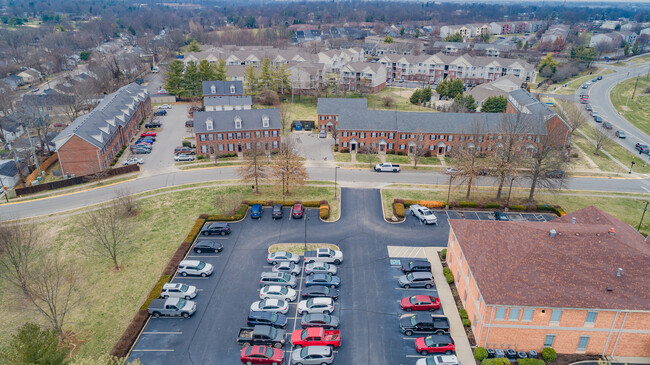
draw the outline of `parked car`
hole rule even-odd
[[[164,299],[171,298],[182,298],[188,300],[192,299],[197,296],[197,291],[195,286],[179,283],[167,283],[162,286],[160,297]]]
[[[304,209],[303,205],[300,203],[296,203],[298,204],[294,204],[294,205],[291,212],[292,218],[297,219],[299,219],[303,217]]]
[[[286,273],[270,272],[263,272],[261,275],[260,282],[261,286],[269,285],[273,285],[288,286],[295,289],[297,285],[297,281],[296,277]]]
[[[458,174],[462,171],[458,169],[453,167],[450,167],[445,170],[445,174],[452,175]]]
[[[598,75],[597,78],[597,80],[602,80],[603,76],[602,75]]]
[[[585,108],[587,111],[591,111],[593,110],[590,104],[587,104]]]
[[[265,346],[250,346],[242,348],[240,355],[240,359],[242,363],[249,364],[274,364],[276,365],[284,363],[284,352],[282,349],[269,347]]]
[[[405,297],[401,299],[400,304],[401,309],[407,311],[433,311],[439,309],[441,305],[439,298],[433,296],[425,295],[413,295],[415,296]]]
[[[337,301],[339,294],[338,289],[333,289],[329,287],[325,286],[313,286],[305,288],[301,291],[301,295],[302,299],[327,297],[332,299],[333,301]]]
[[[603,121],[603,119],[598,115],[594,115],[594,121],[597,123],[602,123]]]
[[[228,223],[220,222],[215,222],[213,223],[208,224],[201,229],[201,234],[205,236],[217,234],[222,235],[230,234],[232,232]]]
[[[294,263],[299,263],[300,261],[300,256],[296,254],[284,251],[276,251],[278,252],[269,253],[267,257],[267,262],[272,264],[275,265],[280,262],[285,261],[290,261]]]
[[[261,218],[262,214],[263,208],[261,204],[254,204],[251,208],[250,218],[257,219]]]
[[[174,152],[174,154],[179,154],[194,155],[196,154],[196,150],[194,148],[186,147],[175,147]]]
[[[401,316],[399,321],[400,329],[405,335],[410,336],[415,333],[422,333],[429,334],[433,333],[438,334],[445,334],[449,332],[450,326],[448,318],[427,313],[417,313],[415,314],[406,314]]]
[[[563,178],[565,174],[563,170],[552,170],[554,171],[549,171],[545,173],[545,176],[548,178]]]
[[[292,364],[297,365],[328,365],[333,363],[333,349],[329,346],[308,346],[308,347],[297,349],[292,352],[291,358]]]
[[[275,219],[282,219],[283,215],[283,205],[281,204],[275,204],[273,205],[272,214],[272,218]]]
[[[417,360],[416,365],[460,365],[459,361],[455,355],[439,355],[435,356],[424,358]]]
[[[377,172],[392,172],[396,173],[400,171],[400,165],[396,164],[388,163],[382,163],[375,165],[374,170]]]
[[[158,108],[159,110],[164,109],[170,109],[172,108],[171,105],[167,104],[162,104],[158,106]]]
[[[454,342],[450,335],[429,335],[429,336],[417,338],[415,342],[415,347],[417,352],[423,355],[426,355],[430,353],[444,353],[448,355],[452,354],[455,350]]]
[[[322,327],[328,329],[335,329],[339,327],[340,323],[339,318],[336,316],[331,315],[322,313],[315,313],[313,314],[306,314],[302,316],[301,325],[303,328],[312,327]]]
[[[428,260],[424,259],[414,259],[403,262],[401,268],[404,273],[417,272],[431,272],[431,264]]]
[[[146,123],[145,126],[145,128],[159,128],[163,125],[162,124],[160,121],[154,120],[154,121]]]
[[[324,346],[339,347],[341,342],[340,335],[340,331],[336,330],[325,330],[324,328],[316,327],[313,327],[301,330],[295,330],[291,335],[291,343],[294,347],[299,348],[311,346]]]
[[[163,116],[167,115],[167,111],[165,110],[158,110],[153,113],[154,116]]]
[[[194,252],[199,254],[204,252],[217,253],[222,251],[224,246],[220,243],[215,241],[209,241],[205,240],[207,241],[198,241],[194,244],[193,248]]]
[[[123,162],[123,165],[140,165],[144,163],[144,159],[135,157],[131,157],[129,158]]]
[[[262,325],[267,325],[272,326],[278,328],[285,328],[287,324],[287,317],[282,314],[274,312],[250,312],[247,319],[247,326]]]
[[[626,135],[624,131],[620,130],[617,130],[615,134],[616,136],[617,137],[621,139],[626,139]]]
[[[179,154],[174,156],[174,160],[177,161],[194,161],[195,157],[191,155]]]
[[[303,300],[299,302],[297,308],[297,312],[299,315],[317,313],[331,314],[334,310],[334,306],[332,298],[322,297],[320,298],[312,298],[307,300]]]
[[[141,148],[132,148],[131,151],[131,153],[136,154],[147,154],[151,153],[151,149]]]
[[[283,261],[273,266],[272,271],[275,272],[281,272],[288,273],[292,275],[299,275],[301,272],[301,267],[292,262],[288,261]]]
[[[404,288],[419,287],[423,287],[429,289],[434,285],[434,281],[431,273],[423,272],[414,272],[404,275],[400,276],[398,280],[399,285]]]
[[[635,147],[639,152],[639,154],[646,154],[646,155],[650,154],[650,149],[647,145],[640,143],[636,143]]]
[[[183,276],[189,276],[187,275],[206,277],[212,274],[214,269],[213,265],[202,261],[196,260],[184,260],[179,263],[178,269],[178,273]]]
[[[325,130],[321,130],[319,133],[319,138],[326,138],[327,136],[327,134]]]
[[[245,347],[248,347],[252,345],[263,345],[272,346],[276,348],[280,348],[284,346],[285,342],[285,330],[265,325],[257,325],[253,327],[243,327],[239,330],[237,342]]]
[[[166,299],[153,299],[150,303],[147,310],[150,315],[157,318],[162,316],[173,317],[180,317],[187,318],[196,312],[196,303],[192,301],[179,298],[170,298]]]
[[[305,273],[311,275],[318,273],[322,273],[327,274],[336,275],[337,271],[337,267],[328,263],[322,262],[312,262],[314,263],[309,263],[305,265]]]
[[[260,290],[260,299],[277,299],[285,301],[293,301],[297,299],[297,294],[296,290],[288,287],[277,285],[271,285],[265,286]]]
[[[192,128],[193,126],[193,120],[187,120],[185,123],[185,127],[188,128]]]
[[[305,251],[304,255],[304,259],[306,263],[321,262],[332,263],[338,265],[343,261],[343,256],[341,251],[329,249],[330,248],[318,248],[317,250]]]
[[[256,301],[251,304],[250,309],[251,312],[256,311],[262,311],[277,312],[283,314],[287,314],[289,307],[289,303],[285,301],[277,299],[263,299],[265,300]]]
[[[603,122],[602,127],[609,130],[613,129],[613,125],[611,123],[607,122]]]
[[[333,276],[329,274],[324,274],[318,273],[320,274],[309,275],[306,279],[305,283],[306,287],[318,285],[327,286],[331,288],[338,288],[340,285],[340,280],[337,276]]]
[[[157,133],[153,131],[148,131],[143,133],[139,136],[142,137],[156,137]]]
[[[494,211],[494,214],[495,220],[500,221],[508,221],[510,220],[508,216],[503,212],[499,211]]]
[[[421,224],[437,224],[437,218],[434,214],[429,208],[421,206],[417,204],[412,204],[409,208],[411,215],[417,217]]]

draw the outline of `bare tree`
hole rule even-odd
[[[279,106],[279,110],[281,122],[281,130],[282,134],[284,134],[286,127],[289,122],[289,116],[290,114],[288,105],[284,104],[286,105],[281,105]]]
[[[360,147],[358,152],[366,156],[368,160],[368,164],[370,169],[372,170],[375,162],[379,162],[378,153],[378,148],[371,146],[373,145],[365,144],[364,146]]]
[[[74,85],[71,97],[68,103],[64,104],[64,111],[70,122],[72,122],[80,116],[93,108],[93,95],[96,94],[95,85],[93,80],[82,81]]]
[[[336,121],[332,123],[331,130],[331,134],[335,144],[338,145],[338,128],[337,123]]]
[[[570,126],[570,132],[572,133],[583,125],[588,121],[582,111],[575,103],[564,100],[558,100],[557,103],[558,107],[556,110],[557,114]]]
[[[605,130],[594,128],[594,135],[592,142],[594,146],[594,150],[593,154],[597,156],[600,155],[600,151],[606,147],[610,146],[613,142],[614,133],[610,130],[605,129]]]
[[[261,143],[258,139],[254,139],[251,145],[251,151],[244,153],[244,164],[237,168],[237,173],[240,179],[244,182],[249,182],[253,181],[254,183],[255,192],[258,192],[259,180],[263,179],[267,177],[267,166],[264,161],[264,152],[261,147]]]
[[[415,140],[411,140],[414,143],[412,151],[409,145],[410,158],[414,161],[414,168],[417,169],[417,165],[421,158],[426,156],[430,151],[428,147],[425,143],[426,135],[418,128],[415,133]]]
[[[217,194],[215,202],[215,207],[220,213],[228,215],[233,214],[237,211],[241,204],[243,197],[240,193],[235,192],[228,194]]]
[[[298,184],[299,185],[303,185],[308,176],[302,160],[294,151],[294,145],[292,140],[287,140],[286,142],[282,142],[280,148],[279,152],[273,160],[272,164],[271,175],[277,179],[279,179],[282,185],[283,193],[289,194],[290,190],[290,186]]]
[[[499,137],[493,146],[494,154],[492,158],[494,167],[494,173],[497,178],[498,186],[496,200],[500,199],[506,179],[514,174],[517,166],[520,162],[521,152],[517,150],[518,145],[517,142],[519,137],[530,133],[530,123],[528,115],[519,112],[515,114],[503,114],[499,127]]]
[[[88,240],[90,247],[94,249],[99,256],[107,256],[112,260],[114,270],[120,270],[118,258],[129,249],[129,233],[131,229],[131,222],[127,217],[123,203],[118,199],[105,205],[99,209],[89,211],[80,216],[78,220],[78,229],[81,236]]]
[[[455,153],[455,157],[457,162],[457,166],[458,172],[456,176],[460,178],[461,183],[467,184],[467,188],[466,199],[469,199],[471,195],[471,190],[476,179],[485,169],[481,158],[482,154],[477,147],[478,139],[483,137],[482,128],[478,120],[476,120],[471,133],[465,135],[467,142],[465,146],[459,146]]]
[[[29,224],[7,223],[2,223],[0,226],[0,278],[25,292],[27,291],[29,282],[29,271],[33,263],[37,256],[36,245],[40,237],[40,235],[35,225]]]

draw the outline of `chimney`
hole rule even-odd
[[[549,234],[551,238],[555,237],[557,233],[555,229],[551,229],[549,232]]]
[[[611,227],[608,231],[609,234],[613,236],[615,236],[615,228],[613,227]]]
[[[576,224],[576,217],[572,217],[572,224]]]
[[[623,270],[623,268],[618,268],[617,271],[616,275],[617,277],[621,277]]]

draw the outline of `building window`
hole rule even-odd
[[[522,321],[532,321],[533,309],[524,309],[522,319]]]
[[[342,142],[342,147],[348,147],[348,143],[346,142]]]
[[[234,144],[228,144],[228,151],[234,151]]]
[[[244,134],[244,138],[249,139],[251,136],[250,132],[245,132]]]
[[[224,151],[224,146],[223,144],[219,144],[218,147],[218,151]]]
[[[562,312],[562,310],[558,310],[554,309],[552,312],[550,323],[559,323],[561,318]]]
[[[454,140],[454,136],[453,135],[449,135],[447,138],[448,141],[452,141]]]
[[[508,319],[510,321],[518,321],[521,309],[517,308],[511,308],[510,311]]]
[[[263,135],[264,137],[268,137],[270,136],[270,132],[268,130],[264,130],[266,131],[263,131]]]
[[[234,121],[235,123],[235,129],[241,129],[242,125],[242,121],[240,117],[235,117]]]
[[[233,133],[227,133],[227,139],[233,139]]]
[[[264,128],[268,128],[269,126],[269,117],[265,115],[264,115],[262,119],[262,124]]]
[[[596,315],[597,317],[597,312],[593,311],[591,311],[587,313],[586,322],[585,320],[585,325],[592,325],[595,323]]]
[[[348,132],[343,132],[342,135],[344,137],[348,137]]]
[[[217,133],[217,140],[223,140],[223,134],[219,133],[218,135]]]
[[[213,130],[213,121],[211,119],[207,119],[209,120],[206,120],[206,129],[209,130]]]
[[[400,150],[404,150],[405,148],[405,144],[401,144],[400,146]]]
[[[272,144],[273,148],[278,148],[278,141],[273,141]]]
[[[495,315],[495,320],[505,320],[506,312],[506,308],[497,308],[496,317]]]
[[[401,134],[400,137],[400,139],[406,139],[406,134]]]
[[[241,132],[237,132],[236,134],[236,138],[239,139],[243,138],[242,137],[242,133]]]
[[[205,141],[206,139],[206,135],[204,134],[200,134],[199,136],[199,140],[201,141]]]
[[[248,142],[246,143],[245,144],[245,148],[247,149],[251,149],[251,144],[252,143]]]
[[[255,136],[256,138],[260,138],[261,136],[261,132],[259,131],[255,131]]]
[[[272,132],[272,136],[274,137],[277,137],[279,132],[277,130],[273,130]]]
[[[385,137],[386,135],[386,133],[384,132],[380,132],[379,136],[380,134],[380,137]]]
[[[587,346],[589,341],[590,336],[582,336],[579,338],[579,342],[577,347],[577,351],[586,351]]]
[[[554,340],[556,336],[557,335],[548,334],[550,335],[546,335],[544,343],[544,347],[553,347]]]
[[[430,140],[435,140],[436,138],[436,136],[432,134],[431,136],[430,134]]]
[[[394,148],[394,144],[393,143],[389,143],[388,145],[388,149],[393,149]]]
[[[377,137],[377,133],[375,132],[371,132],[371,137],[373,138]]]
[[[394,138],[394,133],[390,132],[389,134],[389,138],[392,139]]]
[[[535,138],[535,142],[538,143],[539,143],[541,139],[539,138],[541,137],[537,136]]]
[[[466,303],[467,299],[468,291],[466,290],[464,294],[463,303]]]
[[[356,136],[357,134],[356,130],[355,132],[354,130],[352,133],[351,131],[351,136]]]
[[[213,85],[211,87],[211,94],[216,94],[216,87],[217,86]]]
[[[201,145],[201,151],[202,153],[206,153],[207,151],[207,146],[205,145]]]

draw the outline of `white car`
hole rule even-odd
[[[130,158],[124,161],[123,165],[133,165],[135,164],[140,165],[144,163],[144,160],[141,158],[134,157],[130,157]]]
[[[415,205],[410,205],[409,210],[412,216],[417,217],[420,221],[420,223],[427,224],[437,224],[437,218],[434,214],[429,208],[414,204]]]
[[[198,260],[182,260],[178,267],[178,273],[183,276],[187,276],[189,275],[205,277],[211,275],[214,269],[213,264],[203,262]]]
[[[334,306],[332,298],[326,297],[317,297],[306,300],[301,301],[298,303],[297,312],[300,316],[306,313],[310,314],[317,313],[331,314],[334,310]]]
[[[251,304],[250,309],[251,312],[256,311],[275,312],[283,314],[287,314],[289,307],[289,303],[283,300],[275,299],[264,299],[266,300],[257,301]]]
[[[167,104],[163,104],[159,106],[158,107],[159,110],[164,109],[170,109],[172,108],[171,105]]]
[[[456,168],[450,167],[445,170],[445,174],[453,175],[456,174],[460,173],[461,171]]]
[[[163,286],[161,292],[160,297],[165,299],[170,297],[175,298],[180,298],[184,299],[189,300],[197,296],[197,292],[196,287],[190,285],[179,283],[168,283]]]
[[[287,252],[283,251],[276,251],[278,252],[269,253],[267,257],[267,262],[271,264],[275,265],[280,262],[285,261],[289,261],[297,264],[298,263],[300,262],[300,256],[294,253]]]
[[[417,360],[416,365],[460,365],[459,361],[455,355],[439,355],[435,356],[424,358]]]
[[[286,301],[295,301],[297,298],[297,291],[289,287],[274,285],[270,286],[264,286],[260,291],[260,299],[276,299]]]
[[[179,154],[174,156],[174,160],[177,161],[194,161],[194,156],[190,155],[183,154]]]
[[[337,271],[337,267],[331,264],[323,262],[312,262],[314,263],[309,263],[305,265],[305,273],[311,275],[318,273],[336,275]]]

